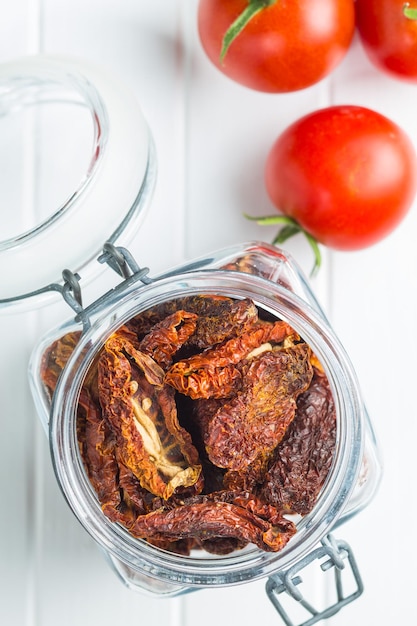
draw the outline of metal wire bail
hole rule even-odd
[[[285,610],[277,595],[285,592],[302,606],[311,617],[297,626],[311,626],[324,619],[331,617],[347,604],[353,601],[361,595],[364,589],[361,577],[351,549],[344,540],[337,540],[330,534],[322,540],[322,546],[314,550],[285,572],[279,572],[269,578],[266,584],[266,593],[284,622],[288,626],[296,626]],[[335,603],[322,610],[317,609],[305,599],[299,587],[302,582],[298,572],[314,561],[325,557],[329,557],[320,566],[323,572],[334,568],[334,579],[337,599]],[[342,580],[342,572],[345,568],[348,563],[356,587],[354,591],[349,594],[345,595]]]
[[[82,322],[84,331],[88,329],[91,325],[90,316],[102,309],[108,303],[110,298],[122,293],[125,289],[135,282],[139,281],[145,284],[149,284],[154,281],[148,276],[149,268],[140,268],[131,253],[125,247],[118,247],[110,242],[106,242],[103,247],[103,252],[97,259],[99,263],[106,264],[124,279],[121,283],[101,296],[87,307],[83,308],[81,302],[81,292],[78,280],[79,276],[73,274],[67,270],[64,271],[68,288],[62,292],[64,298],[77,313],[75,321]]]

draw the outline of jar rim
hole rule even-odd
[[[54,394],[50,424],[51,453],[58,482],[70,506],[84,527],[109,554],[133,568],[154,578],[195,586],[215,586],[239,583],[263,577],[270,573],[289,568],[310,552],[340,518],[354,488],[361,463],[363,447],[363,408],[354,371],[342,346],[322,316],[301,298],[286,289],[263,278],[234,271],[208,269],[170,276],[130,291],[96,320],[77,345],[64,370]],[[205,558],[186,557],[166,552],[133,537],[123,528],[110,522],[103,513],[84,470],[76,439],[76,409],[78,394],[89,366],[104,340],[130,317],[158,303],[187,295],[203,294],[227,295],[233,298],[251,298],[257,306],[288,322],[312,348],[326,371],[334,395],[338,424],[337,442],[334,463],[314,509],[297,524],[297,533],[279,553],[266,552],[253,548],[226,556]]]
[[[0,290],[0,309],[20,305],[31,308],[45,302],[54,290],[47,288],[56,283],[62,283],[62,271],[67,268],[74,273],[82,272],[84,279],[89,280],[103,269],[95,261],[105,241],[115,242],[123,234],[125,244],[129,242],[144,216],[156,177],[155,152],[149,129],[134,94],[117,78],[106,70],[82,60],[52,55],[34,55],[14,60],[0,65],[0,85],[7,97],[2,98],[1,115],[9,115],[25,107],[37,107],[46,103],[67,104],[85,108],[91,121],[92,140],[85,172],[65,200],[30,228],[22,227],[18,233],[0,242],[0,272],[4,278]],[[88,238],[80,235],[89,232]]]

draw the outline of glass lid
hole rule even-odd
[[[148,127],[135,97],[118,78],[100,68],[80,60],[40,55],[22,58],[0,65],[0,204],[2,212],[2,223],[0,231],[0,310],[30,300],[32,306],[45,300],[44,292],[51,293],[47,286],[62,283],[62,271],[66,268],[88,280],[102,268],[96,261],[106,241],[115,242],[123,234],[123,244],[137,227],[153,188],[155,173],[153,146]]]

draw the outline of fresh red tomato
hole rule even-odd
[[[321,80],[337,66],[349,48],[355,27],[354,0],[200,0],[198,10],[198,26],[201,43],[206,53],[215,66],[232,79],[250,88],[264,92],[290,92],[305,88]],[[220,59],[225,37],[228,46],[224,58]]]
[[[380,69],[394,76],[408,80],[417,81],[417,0],[356,0],[356,20],[358,31],[366,53],[371,61]]]
[[[329,107],[311,113],[292,124],[278,137],[268,156],[266,164],[266,187],[272,201],[279,211],[289,217],[307,233],[318,241],[332,248],[343,250],[360,249],[374,244],[390,233],[402,220],[413,202],[417,187],[417,157],[413,145],[407,135],[395,123],[375,111],[359,106],[346,105]]]

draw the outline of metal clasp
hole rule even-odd
[[[314,550],[285,572],[276,573],[269,578],[266,584],[266,593],[277,611],[287,626],[296,626],[289,616],[278,596],[284,592],[298,603],[310,617],[297,626],[310,626],[337,613],[341,608],[358,598],[363,593],[363,583],[351,549],[347,543],[342,540],[337,540],[330,534],[322,540],[322,546]],[[298,576],[298,572],[317,560],[328,557],[320,566],[323,573],[334,568],[334,583],[336,594],[336,601],[322,610],[317,609],[304,598],[298,586],[302,583],[302,578]],[[354,588],[346,595],[343,588],[342,573],[346,576],[350,574],[350,583]]]
[[[134,283],[139,281],[145,284],[149,284],[154,281],[148,276],[149,268],[140,268],[131,254],[126,248],[114,246],[111,242],[106,242],[103,247],[103,252],[97,260],[102,264],[106,263],[117,273],[125,279],[122,282],[104,294],[87,307],[83,308],[82,303],[80,281],[80,275],[72,273],[69,269],[64,270],[62,274],[64,282],[62,286],[57,284],[50,285],[49,290],[53,289],[60,292],[64,299],[76,313],[75,321],[83,324],[84,331],[88,330],[91,325],[90,317],[101,309],[110,298],[125,290]]]

